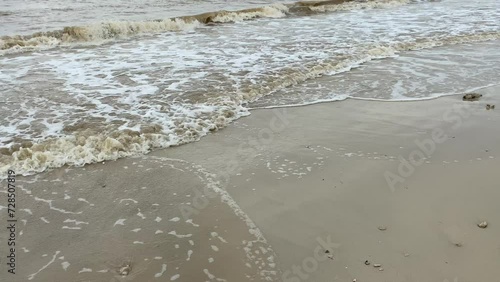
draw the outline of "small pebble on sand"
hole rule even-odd
[[[119,269],[119,274],[122,276],[126,276],[130,273],[131,269],[131,265],[129,264],[127,264],[125,265]]]
[[[381,264],[380,264],[377,263],[372,265],[376,268],[382,267],[381,266]]]
[[[377,228],[381,231],[383,231],[387,230],[387,227],[386,226],[380,226]]]
[[[487,227],[488,225],[489,224],[485,221],[483,221],[478,224],[476,225],[479,227],[483,229]]]
[[[466,101],[475,101],[482,97],[482,94],[474,93],[468,93],[470,94],[466,94],[463,96],[463,100]]]

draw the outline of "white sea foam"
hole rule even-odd
[[[336,5],[322,5],[314,6],[310,7],[311,10],[321,12],[326,12],[343,11],[363,9],[387,8],[396,7],[409,4],[412,0],[375,0],[377,1],[354,2],[348,2]]]
[[[255,18],[278,18],[285,17],[288,11],[288,7],[282,4],[276,4],[257,9],[245,11],[246,12],[222,12],[217,14],[213,19],[214,22],[234,22],[247,20]]]
[[[171,118],[164,120],[162,128],[166,128],[168,132],[135,134],[134,132],[126,131],[113,133],[113,138],[110,133],[85,136],[76,135],[53,139],[47,139],[44,144],[30,148],[24,148],[14,153],[11,160],[1,167],[0,171],[4,171],[10,168],[14,168],[22,174],[29,174],[43,171],[49,168],[60,167],[66,164],[81,166],[85,164],[105,161],[134,155],[147,153],[154,148],[164,148],[197,140],[212,130],[224,127],[233,120],[248,114],[247,110],[243,108],[236,103],[222,100],[226,105],[222,106],[199,106],[200,110],[189,110],[185,107],[171,107],[171,111],[177,111],[182,117],[183,123],[176,125]],[[487,40],[494,40],[500,38],[500,33],[488,33],[446,37],[438,39],[423,39],[419,42],[409,43],[397,43],[386,46],[365,47],[358,55],[351,55],[340,61],[335,58],[330,61],[323,59],[323,63],[303,66],[301,70],[280,70],[284,74],[270,81],[268,85],[248,86],[240,101],[247,102],[255,101],[262,97],[295,84],[327,74],[334,74],[348,71],[366,62],[376,59],[395,56],[398,52],[412,50],[416,50],[466,42],[477,42]],[[317,103],[329,100],[340,100],[346,98],[341,96],[324,100],[318,99],[311,103]],[[203,114],[206,118],[202,122],[198,116]],[[232,117],[225,117],[227,112],[231,112]],[[113,112],[111,108],[100,113]],[[393,99],[402,99],[397,97]]]
[[[167,269],[167,265],[166,264],[162,264],[162,268],[161,268],[160,272],[159,272],[155,274],[155,278],[158,278],[162,276]]]
[[[36,276],[37,275],[51,265],[55,260],[57,256],[60,252],[61,251],[56,251],[52,258],[47,264],[43,266],[36,272],[28,276],[28,280],[31,280],[35,278]]]

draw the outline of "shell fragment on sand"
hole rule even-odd
[[[483,221],[479,223],[476,225],[480,228],[484,229],[488,227],[488,223],[485,221]]]
[[[463,101],[475,101],[479,100],[480,97],[482,97],[482,94],[474,93],[468,93],[463,96]]]

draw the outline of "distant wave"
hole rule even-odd
[[[6,11],[0,11],[0,17],[5,16],[9,16],[13,14],[12,12]]]
[[[39,32],[29,35],[17,35],[0,37],[0,55],[44,49],[48,49],[62,45],[69,45],[81,43],[98,43],[116,39],[126,38],[134,35],[187,30],[192,30],[203,25],[213,25],[219,23],[237,22],[259,18],[281,18],[289,16],[295,16],[310,15],[316,13],[330,12],[346,10],[373,8],[384,8],[409,4],[411,0],[376,0],[370,1],[348,0],[329,0],[327,1],[313,1],[297,2],[289,4],[277,4],[256,8],[233,11],[219,11],[181,17],[147,21],[114,21],[104,22],[83,26],[69,26],[59,30],[44,32]],[[0,12],[1,17],[3,12]]]

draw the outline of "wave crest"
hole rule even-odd
[[[205,24],[237,22],[259,18],[282,18],[290,15],[299,16],[317,13],[370,8],[382,8],[408,4],[411,0],[375,0],[371,1],[349,0],[328,0],[324,1],[305,1],[288,4],[277,4],[256,8],[233,11],[219,11],[190,16],[148,21],[116,21],[104,22],[83,26],[70,26],[59,30],[36,33],[29,35],[0,36],[0,55],[48,49],[62,45],[88,43],[98,44],[109,40],[127,38],[135,35],[177,31],[192,30]]]

